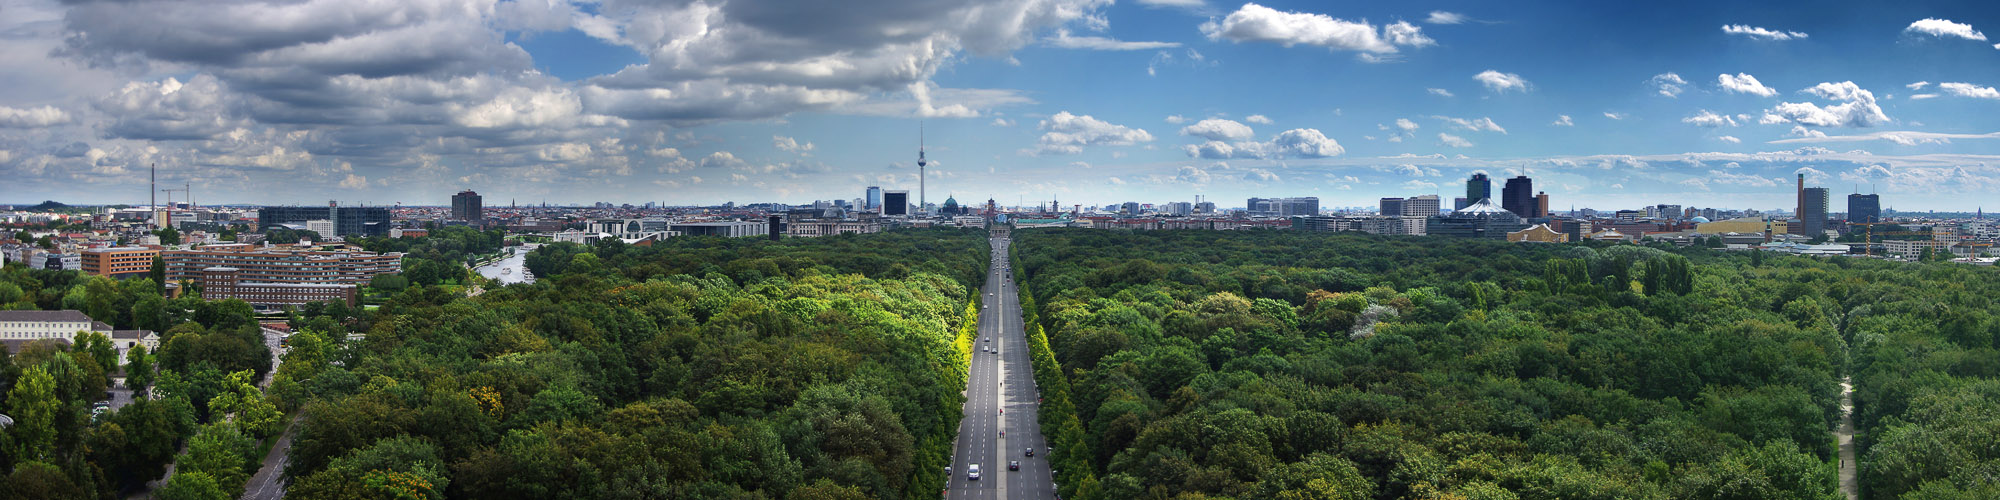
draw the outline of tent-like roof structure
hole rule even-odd
[[[1490,198],[1485,198],[1453,212],[1454,215],[1464,214],[1465,215],[1484,215],[1506,213],[1512,214],[1503,208],[1492,203]]]

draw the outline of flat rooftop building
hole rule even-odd
[[[85,273],[98,276],[123,277],[143,275],[149,272],[153,257],[160,255],[160,250],[146,247],[118,247],[112,248],[89,249],[81,252],[81,268]]]
[[[312,302],[341,302],[351,306],[355,305],[357,285],[351,284],[289,283],[270,283],[243,281],[241,269],[227,267],[210,267],[202,270],[202,297],[207,300],[237,299],[259,306],[281,306],[296,307]]]
[[[669,230],[674,231],[686,236],[758,237],[766,235],[768,231],[768,222],[740,221],[725,221],[721,222],[675,223],[670,225]]]
[[[162,255],[166,265],[166,280],[171,282],[200,280],[204,268],[221,267],[238,269],[241,281],[261,283],[330,284],[362,285],[378,275],[400,273],[402,253],[381,254],[359,251],[319,251],[295,247],[261,247],[245,244],[213,245],[187,250],[169,250]]]

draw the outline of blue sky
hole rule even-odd
[[[1529,174],[1558,206],[1627,208],[1656,203],[1764,209],[1790,207],[1791,177],[1801,172],[1837,193],[1875,190],[1898,210],[1971,210],[2000,186],[2000,33],[2000,8],[1989,2],[1683,2],[1387,3],[1046,0],[689,1],[423,0],[385,4],[345,0],[116,3],[21,0],[0,10],[0,176],[9,179],[0,202],[128,202],[144,199],[144,165],[158,163],[164,182],[193,184],[198,197],[219,202],[440,204],[462,187],[498,200],[691,204],[855,198],[869,185],[914,190],[918,123],[923,123],[931,158],[930,198],[1097,204],[1184,201],[1203,194],[1229,207],[1250,196],[1320,196],[1327,206],[1368,206],[1378,197],[1460,193],[1467,174]]]

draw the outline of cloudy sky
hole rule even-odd
[[[1097,204],[1189,200],[1201,194],[1235,207],[1247,196],[1320,196],[1327,206],[1372,205],[1381,196],[1460,193],[1469,173],[1530,174],[1558,207],[1628,208],[1651,203],[1762,209],[1789,207],[1795,172],[1838,193],[1877,190],[1898,210],[1969,210],[1995,199],[2000,173],[2000,5],[1989,1],[1904,2],[1219,2],[1215,0],[503,0],[0,0],[0,202],[132,203],[145,201],[147,164],[158,164],[162,184],[190,184],[203,202],[443,204],[461,187],[479,190],[491,204],[592,202],[693,204],[855,198],[869,185],[913,189],[920,121],[932,161],[929,198]]]

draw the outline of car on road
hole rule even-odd
[[[979,464],[970,464],[968,468],[968,480],[976,480],[980,479]]]
[[[1008,467],[1010,471],[1019,471],[1019,461],[1010,461]]]
[[[1034,457],[1035,453],[1034,449],[1031,447],[1025,449],[1025,455],[1029,457]]]

